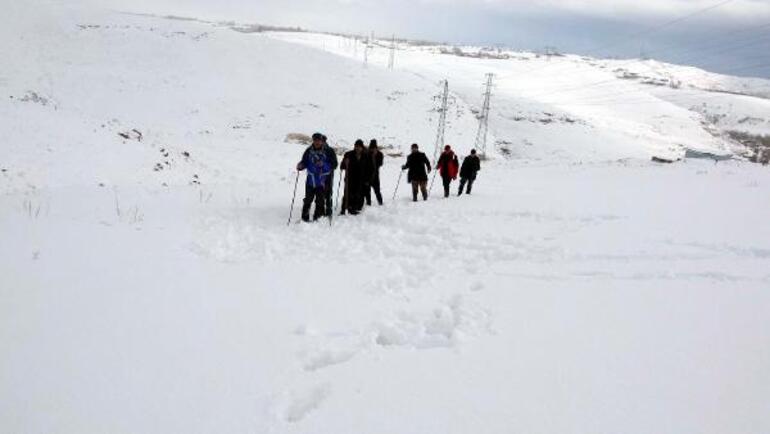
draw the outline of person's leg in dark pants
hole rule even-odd
[[[310,185],[306,183],[305,188],[305,196],[303,200],[302,216],[302,220],[308,222],[310,219],[310,208],[315,198],[314,191]]]
[[[463,193],[465,187],[468,180],[467,178],[461,178],[458,192],[458,196],[461,196]]]
[[[351,215],[356,215],[360,213],[364,205],[365,200],[361,192],[356,192],[351,194],[349,211]]]
[[[334,184],[334,177],[333,173],[327,181],[326,189],[325,193],[326,197],[326,205],[325,209],[327,217],[330,217],[334,209],[333,204],[333,196],[334,192],[333,188]]]
[[[316,189],[314,193],[315,199],[315,209],[313,219],[314,221],[325,215],[325,207],[327,199],[325,191],[322,189]]]
[[[451,178],[447,177],[442,177],[443,184],[444,190],[444,196],[445,198],[449,197],[450,193],[450,188]]]
[[[356,180],[351,179],[351,184],[346,188],[348,189],[346,194],[348,202],[348,211],[351,215],[355,215],[359,213],[363,208],[365,201],[364,194],[364,190],[365,186],[359,182],[356,182]]]
[[[428,182],[429,181],[425,180],[419,182],[419,186],[422,192],[422,196],[424,201],[428,201]],[[416,193],[415,195],[415,202],[416,200]]]
[[[372,202],[371,197],[372,189],[372,185],[368,183],[364,185],[364,198],[367,206],[371,206]]]
[[[468,181],[467,194],[470,195],[471,193],[472,188],[475,181],[474,179],[469,179]]]
[[[371,187],[374,191],[377,201],[379,205],[383,205],[383,198],[381,193],[381,189],[380,180],[377,176],[372,182]]]
[[[411,182],[412,186],[412,191],[413,201],[416,202],[417,202],[418,193],[418,189],[421,183],[418,181],[413,181]]]

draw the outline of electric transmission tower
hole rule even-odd
[[[438,172],[437,164],[440,151],[445,147],[445,132],[447,123],[447,119],[449,95],[449,89],[448,80],[443,80],[443,90],[440,97],[439,120],[433,159],[434,173],[430,185],[429,192],[431,192]]]
[[[488,130],[488,124],[490,108],[490,103],[492,92],[494,74],[488,73],[486,77],[485,89],[483,95],[484,99],[479,117],[479,126],[475,141],[475,147],[480,151],[482,158],[486,158],[486,153]]]
[[[394,70],[395,56],[395,35],[393,35],[391,41],[389,57],[388,65],[388,69],[392,70],[393,68]]]
[[[367,38],[364,49],[364,68],[368,68],[369,58],[369,51],[374,49],[374,32],[371,32],[371,36],[367,36]]]
[[[437,160],[439,153],[443,148],[445,144],[445,135],[448,106],[449,89],[448,80],[443,80],[443,90],[440,98],[439,121],[433,159],[435,164]]]

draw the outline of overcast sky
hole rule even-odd
[[[696,65],[722,72],[770,77],[770,0],[734,0],[720,7],[639,37],[640,32],[725,1],[721,0],[398,0],[137,0],[130,2],[116,0],[93,0],[121,10],[181,15],[209,19],[231,19],[236,21],[295,26],[318,30],[379,34],[463,44],[501,45],[532,50],[541,50],[546,46],[556,46],[560,51],[601,56],[637,56],[642,52],[654,58]]]

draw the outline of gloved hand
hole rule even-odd
[[[304,163],[302,162],[301,162],[297,164],[296,169],[297,171],[301,171],[305,169]]]

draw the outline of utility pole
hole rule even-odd
[[[373,32],[371,37],[368,36],[366,42],[364,49],[364,68],[368,68],[368,59],[369,51],[372,46]]]
[[[395,35],[393,35],[391,41],[389,59],[388,65],[388,69],[392,70],[394,69],[395,55]]]
[[[642,40],[642,42],[640,42],[640,50],[639,59],[642,60],[649,60],[649,58],[645,49],[645,44]]]
[[[490,103],[492,92],[494,74],[488,73],[486,77],[485,89],[483,95],[484,96],[481,112],[478,117],[479,121],[479,126],[475,142],[475,147],[480,151],[482,158],[486,158],[486,153],[488,130],[488,124],[490,109]]]
[[[548,61],[550,62],[552,57],[557,55],[558,51],[556,47],[550,46],[546,46],[545,49],[545,55]]]

